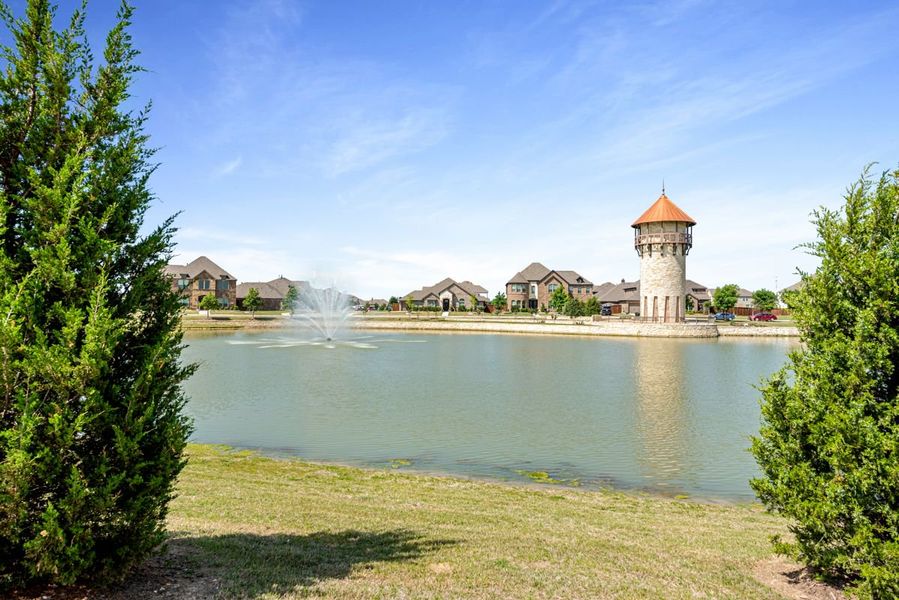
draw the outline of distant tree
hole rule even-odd
[[[414,307],[414,301],[411,293],[404,298],[404,305],[406,310],[408,311],[412,311]]]
[[[507,298],[504,292],[498,292],[492,301],[492,304],[496,311],[497,312],[501,312],[505,310],[507,306]]]
[[[739,286],[735,284],[726,284],[716,289],[713,296],[713,302],[715,309],[721,312],[730,312],[737,303],[739,291]]]
[[[145,220],[156,199],[149,183],[156,166],[146,130],[148,112],[135,101],[133,82],[141,70],[130,35],[133,8],[122,2],[100,52],[92,51],[80,8],[68,19],[49,0],[0,1],[0,336],[0,597],[11,597],[6,588],[50,583],[65,585],[86,578],[92,585],[123,578],[166,539],[164,527],[176,477],[184,465],[183,450],[192,425],[182,411],[185,399],[181,384],[195,369],[182,360],[178,294],[163,271],[173,250],[173,219],[157,224]],[[97,14],[100,23],[113,15]]]
[[[288,286],[287,292],[281,303],[281,311],[287,311],[293,314],[299,301],[299,294],[297,289],[294,285],[290,284]]]
[[[690,296],[686,296],[685,304],[686,310],[686,311],[691,312],[693,311],[695,306],[693,298]]]
[[[584,313],[584,307],[580,300],[570,295],[569,294],[562,309],[562,313],[570,317],[582,316]]]
[[[558,285],[551,295],[549,302],[549,308],[557,312],[561,312],[564,308],[569,297],[569,295],[562,285]]]
[[[399,301],[398,297],[394,296],[391,296],[388,301],[388,304],[391,305],[391,306],[399,303]]]
[[[469,302],[471,305],[471,309],[476,312],[478,313],[480,312],[480,308],[478,300],[476,296],[474,295],[469,295]]]
[[[762,311],[770,311],[776,306],[777,300],[777,296],[774,292],[764,288],[754,291],[752,298],[752,302],[755,309]]]
[[[243,308],[251,312],[253,319],[255,319],[255,313],[262,305],[262,301],[256,288],[250,288],[247,293],[247,295],[244,299],[243,304]]]
[[[205,310],[210,312],[220,307],[218,300],[214,294],[206,294],[201,300],[198,307],[201,310]]]
[[[762,427],[751,448],[764,475],[750,483],[765,506],[789,518],[793,541],[776,543],[776,550],[797,557],[822,575],[852,580],[861,598],[899,598],[899,370],[899,170],[873,181],[866,172],[846,193],[844,206],[838,210],[821,208],[813,213],[818,239],[805,247],[821,262],[815,273],[803,276],[804,288],[791,293],[790,304],[803,344],[791,354],[788,365],[768,379],[762,387]]]
[[[595,296],[591,296],[585,301],[583,306],[584,314],[588,316],[597,315],[601,313],[601,305]]]

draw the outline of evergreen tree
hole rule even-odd
[[[292,315],[294,312],[299,299],[299,294],[297,288],[293,285],[288,285],[287,292],[281,303],[281,310],[290,312]],[[258,290],[257,292],[257,299],[258,297]],[[261,299],[260,301],[260,307],[261,305]]]
[[[498,292],[494,298],[491,302],[496,312],[500,312],[506,309],[507,303],[507,298],[504,292]]]
[[[564,308],[569,296],[567,292],[562,285],[558,285],[552,293],[549,302],[549,308],[557,312],[561,312]]]
[[[588,316],[597,315],[601,313],[601,305],[595,296],[591,296],[584,302],[583,307],[583,314]]]
[[[172,218],[142,236],[143,217],[154,197],[147,183],[155,167],[144,126],[148,112],[127,109],[132,78],[140,71],[129,33],[133,8],[124,3],[107,38],[102,65],[95,65],[86,40],[83,12],[76,12],[62,31],[53,30],[55,7],[47,0],[29,0],[21,18],[0,3],[0,16],[12,45],[2,49],[0,80],[0,564],[0,588],[40,582],[69,583],[89,575],[94,581],[121,577],[164,540],[164,522],[175,479],[184,464],[182,453],[191,426],[181,411],[185,400],[180,384],[194,369],[180,363],[179,299],[164,271],[172,250]]]
[[[566,300],[562,310],[563,314],[570,317],[576,317],[584,314],[584,308],[579,299],[569,295]]]
[[[256,288],[250,288],[248,291],[246,296],[243,301],[243,308],[251,312],[253,319],[255,319],[255,313],[262,305],[262,301]]]
[[[789,364],[767,381],[762,389],[762,426],[752,450],[764,475],[751,483],[764,505],[788,517],[796,542],[777,545],[778,550],[794,555],[827,576],[855,579],[861,597],[899,598],[899,170],[872,182],[867,173],[848,191],[841,211],[822,209],[813,213],[819,239],[806,248],[822,261],[815,273],[803,276],[804,288],[790,294],[790,304],[802,337],[802,347],[791,354]]]

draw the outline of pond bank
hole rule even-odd
[[[168,518],[168,554],[149,562],[115,597],[332,598],[688,598],[692,597],[774,599],[782,597],[755,576],[756,566],[773,557],[768,536],[787,533],[784,522],[754,506],[700,504],[689,501],[611,492],[585,492],[554,485],[529,487],[404,473],[401,468],[365,469],[269,458],[219,447],[190,445]]]
[[[600,321],[561,319],[532,319],[497,317],[435,317],[415,318],[359,315],[351,317],[350,321],[354,329],[371,330],[474,332],[540,335],[566,335],[632,337],[696,338],[735,337],[798,337],[800,332],[794,327],[760,326],[747,324],[737,325],[719,325],[703,322],[671,323],[641,323],[624,320],[606,320]],[[221,313],[210,318],[182,317],[182,329],[187,330],[251,330],[282,329],[294,325],[288,318],[281,316],[267,316],[254,319],[241,314]]]

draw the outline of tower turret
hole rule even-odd
[[[635,248],[641,260],[640,278],[641,318],[646,321],[661,322],[679,322],[685,319],[686,266],[685,260],[692,246],[692,227],[697,223],[666,196],[663,188],[662,194],[655,203],[640,216],[632,225],[635,231]]]

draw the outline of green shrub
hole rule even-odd
[[[191,424],[181,413],[184,400],[180,385],[193,368],[180,365],[179,298],[163,271],[171,251],[172,219],[144,236],[140,232],[144,215],[153,198],[147,180],[155,167],[143,128],[147,111],[132,113],[123,108],[133,76],[138,70],[128,31],[132,9],[124,5],[106,42],[105,65],[93,66],[83,29],[83,17],[77,13],[65,31],[53,31],[54,8],[45,0],[29,0],[24,18],[14,18],[4,6],[1,13],[15,46],[3,49],[6,68],[0,72],[0,319],[0,527],[0,589],[48,581],[63,584],[90,577],[95,582],[121,577],[164,540],[163,524]]]
[[[791,353],[789,364],[764,384],[762,406],[763,422],[759,436],[753,440],[753,452],[765,476],[751,482],[763,504],[789,518],[796,542],[777,544],[778,550],[794,555],[826,576],[853,581],[862,598],[899,598],[899,367],[899,170],[874,182],[866,175],[847,192],[845,205],[839,212],[822,208],[814,214],[819,239],[806,247],[822,261],[815,273],[803,276],[804,288],[790,295],[790,305],[802,336],[802,349]]]

